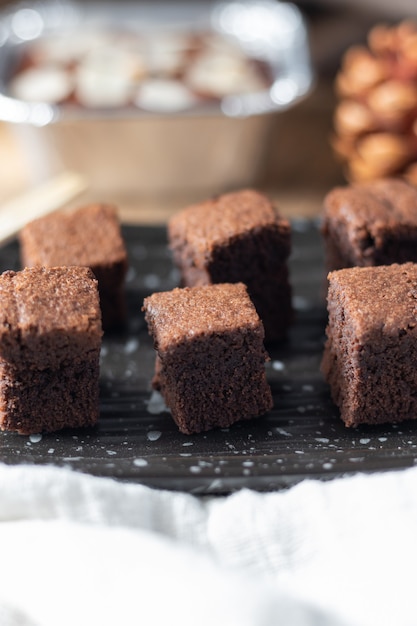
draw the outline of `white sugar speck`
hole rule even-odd
[[[214,479],[208,486],[207,490],[210,491],[211,491],[223,488],[223,481],[220,479]]]
[[[144,467],[148,465],[148,461],[146,459],[142,458],[138,458],[133,460],[133,464],[138,467]]]
[[[131,354],[136,351],[139,346],[139,342],[137,338],[132,338],[125,344],[124,351],[127,354]]]
[[[55,451],[55,449],[53,448],[51,448],[47,450],[48,454],[53,454]]]
[[[378,440],[382,443],[387,441],[387,437],[379,437]]]
[[[199,460],[198,463],[199,466],[202,467],[212,467],[213,463],[211,462],[206,461],[202,460]]]
[[[272,369],[276,371],[282,371],[285,369],[285,365],[282,361],[274,360],[272,363]]]
[[[194,445],[192,441],[186,441],[188,442],[183,442],[182,445],[184,447],[190,446]]]
[[[317,443],[322,443],[324,444],[329,443],[329,439],[324,437],[319,437],[315,438],[315,441],[319,442]]]
[[[248,460],[246,460],[242,462],[242,466],[249,468],[254,466],[254,461]]]
[[[33,443],[37,443],[41,441],[42,439],[42,434],[31,434],[29,437],[30,442]]]
[[[361,444],[365,445],[370,443],[370,439],[368,438],[361,438],[360,441]]]
[[[312,307],[311,306],[309,302],[304,297],[300,296],[294,296],[293,299],[293,305],[295,310],[307,310]]]
[[[333,463],[329,462],[325,462],[324,464],[323,462],[323,469],[328,470],[332,469],[333,467]]]
[[[306,392],[313,392],[314,390],[314,386],[310,384],[305,384],[302,386],[302,390]]]
[[[161,432],[156,430],[152,430],[147,433],[147,439],[150,441],[156,441],[160,438],[162,434]]]
[[[152,414],[159,414],[163,412],[169,411],[165,404],[164,400],[161,394],[154,390],[151,395],[150,398],[147,402],[147,411]]]
[[[116,455],[117,453],[116,451],[112,450],[106,450],[106,453],[109,455]]]
[[[284,436],[289,437],[293,436],[290,433],[284,429],[280,427],[277,427],[276,430],[277,433]]]
[[[152,289],[159,287],[160,283],[160,279],[158,275],[154,274],[149,274],[144,277],[144,283],[147,288]]]
[[[203,470],[202,469],[200,466],[190,466],[189,471],[194,474],[199,473]]]
[[[136,271],[131,265],[131,268],[130,266],[126,275],[126,282],[132,282],[136,276]]]

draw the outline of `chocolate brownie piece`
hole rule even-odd
[[[170,219],[168,227],[169,240],[175,262],[180,270],[183,286],[242,282],[247,285],[248,291],[263,322],[267,340],[278,340],[284,337],[292,320],[291,291],[288,274],[287,261],[291,247],[289,222],[280,216],[271,203],[264,195],[252,190],[230,193],[184,209]]]
[[[160,390],[180,431],[186,434],[196,433],[218,427],[228,427],[236,421],[256,417],[270,410],[272,406],[272,396],[266,377],[264,364],[268,357],[263,344],[264,329],[243,283],[177,288],[169,292],[155,293],[144,300],[145,317],[157,352],[155,387]]]
[[[348,427],[362,424],[376,424],[417,418],[417,265],[412,263],[372,267],[342,269],[329,274],[327,341],[322,362],[322,370],[327,381],[330,385],[333,400],[338,405],[342,419]]]
[[[90,267],[98,280],[104,330],[108,330],[117,327],[125,321],[126,313],[124,282],[127,269],[127,253],[121,234],[117,213],[115,207],[99,204],[79,208],[71,213],[55,213],[33,221],[24,227],[20,233],[21,259],[23,267],[42,266],[48,267],[73,265]]]
[[[400,179],[382,179],[376,181],[333,189],[325,198],[322,231],[325,245],[327,269],[331,270],[357,266],[387,265],[392,263],[417,262],[417,188]]]
[[[7,271],[0,275],[0,429],[26,434],[54,431],[66,427],[91,426],[97,422],[99,410],[99,359],[102,331],[97,281],[89,267],[58,267],[54,268],[28,268],[19,272]]]

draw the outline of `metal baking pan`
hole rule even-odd
[[[198,189],[210,194],[251,183],[261,163],[272,115],[294,105],[310,91],[313,82],[306,28],[300,12],[294,5],[270,0],[249,0],[245,2],[90,3],[50,2],[19,4],[0,13],[0,120],[10,123],[21,144],[33,179],[43,179],[64,168],[78,169],[85,175],[93,189],[108,192],[155,194],[159,195],[178,191]],[[262,62],[267,68],[270,81],[267,88],[253,92],[228,94],[216,100],[209,99],[179,111],[153,111],[130,106],[86,109],[79,106],[66,106],[39,101],[27,102],[10,96],[8,84],[19,57],[28,45],[61,34],[74,40],[93,29],[98,32],[116,29],[150,35],[163,32],[218,33],[240,46],[247,55]]]
[[[265,416],[199,435],[185,436],[179,432],[170,415],[152,394],[150,383],[154,370],[155,355],[140,308],[144,297],[153,291],[169,289],[177,285],[178,277],[167,250],[165,229],[157,227],[125,227],[123,232],[127,243],[131,267],[128,276],[129,323],[124,333],[104,337],[101,359],[101,418],[96,428],[29,437],[0,432],[0,461],[10,464],[53,464],[92,474],[145,484],[154,487],[181,490],[204,494],[222,494],[244,487],[259,490],[280,489],[309,478],[327,479],[355,473],[399,469],[413,466],[417,459],[417,422],[352,429],[345,428],[320,373],[326,316],[323,291],[325,274],[320,236],[316,223],[305,220],[293,221],[293,251],[290,261],[291,280],[294,288],[295,323],[285,344],[269,347],[271,361],[267,366],[267,376],[273,392],[274,408]],[[18,267],[18,250],[16,242],[0,249],[0,270]]]

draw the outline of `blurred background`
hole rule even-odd
[[[335,105],[334,81],[344,52],[354,44],[365,42],[367,34],[374,25],[381,22],[392,24],[403,18],[417,16],[417,7],[414,1],[398,0],[394,3],[387,0],[321,0],[299,0],[296,4],[302,13],[307,27],[312,66],[315,77],[314,86],[306,97],[289,109],[270,114],[268,128],[263,137],[263,148],[257,157],[256,171],[249,184],[265,191],[277,201],[283,213],[292,216],[313,216],[319,214],[323,197],[331,187],[345,182],[344,173],[330,146]],[[174,211],[185,205],[228,190],[228,182],[222,184],[198,188],[186,184],[171,191],[167,188],[161,194],[139,189],[110,190],[95,184],[73,203],[94,200],[118,202],[124,220],[161,223]],[[7,124],[0,122],[0,202],[4,202],[25,190],[34,183],[31,159]],[[200,140],[197,121],[190,130],[196,143]],[[1,10],[13,9],[15,3],[0,1]],[[192,172],[185,175],[185,181],[192,178]],[[161,188],[164,175],[161,171]],[[232,180],[229,187],[236,186]]]

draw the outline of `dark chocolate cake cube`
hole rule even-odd
[[[180,270],[183,286],[244,282],[264,325],[266,340],[278,340],[285,337],[293,316],[287,261],[291,248],[290,222],[280,216],[269,200],[262,194],[252,190],[230,193],[184,209],[170,219],[168,227],[169,240],[175,262]]]
[[[97,281],[89,268],[83,267],[28,268],[20,272],[7,271],[0,275],[0,429],[29,434],[54,431],[67,427],[93,426],[97,421],[99,413],[99,357],[101,344],[102,330]]]
[[[328,271],[356,266],[388,265],[392,263],[417,262],[417,188],[400,179],[382,179],[377,181],[336,188],[325,197],[322,231],[326,253],[326,263]]]
[[[98,281],[103,324],[105,330],[116,328],[124,323],[126,315],[124,284],[128,264],[126,248],[122,237],[116,209],[109,205],[95,204],[82,207],[70,213],[59,212],[34,220],[23,228],[20,234],[21,257],[22,267],[42,266],[46,267],[65,266],[85,266],[91,268]]]
[[[341,417],[347,426],[357,426],[361,424],[377,424],[417,418],[417,265],[412,263],[371,267],[342,269],[329,274],[327,341],[322,362],[322,370],[331,390],[332,398],[339,408]]]
[[[268,357],[263,344],[264,336],[263,326],[244,285],[238,284],[220,284],[190,288],[177,288],[169,292],[156,293],[145,299],[144,304],[145,317],[157,352],[156,373],[153,386],[159,389],[180,431],[186,434],[198,433],[217,427],[227,427],[239,420],[252,418],[263,414],[272,408],[272,398],[265,372],[265,362]]]

